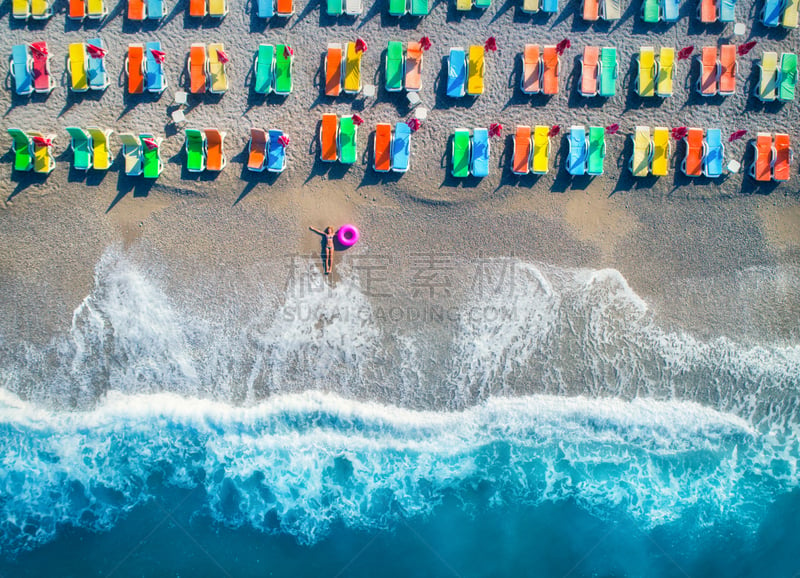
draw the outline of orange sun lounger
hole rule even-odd
[[[224,153],[224,140],[226,133],[217,129],[204,129],[204,133],[206,138],[206,169],[213,171],[220,171],[227,165],[227,159]]]
[[[701,22],[706,23],[713,23],[717,21],[718,17],[718,13],[717,0],[700,0],[699,14]]]
[[[545,45],[543,52],[543,67],[542,92],[546,95],[554,95],[558,93],[558,78],[559,58],[555,45]]]
[[[789,180],[791,163],[793,154],[790,145],[790,139],[789,134],[783,133],[776,133],[774,139],[774,148],[773,179],[776,181],[785,181]]]
[[[512,172],[515,174],[528,174],[530,170],[532,146],[531,135],[531,126],[517,126],[514,138],[514,147],[512,163]]]
[[[374,141],[374,170],[380,172],[388,172],[391,167],[392,126],[388,123],[377,123]]]
[[[320,127],[320,144],[321,148],[320,155],[321,160],[327,162],[333,162],[338,160],[338,149],[337,145],[338,139],[338,116],[332,113],[322,114],[322,119]]]
[[[407,91],[419,91],[421,88],[421,78],[423,59],[423,51],[419,42],[410,41],[407,46],[405,65],[405,87]]]
[[[683,171],[688,176],[702,176],[704,131],[700,128],[690,128],[685,138],[686,144],[686,155],[683,164]]]
[[[188,66],[190,81],[190,92],[194,94],[205,93],[206,89],[206,48],[204,44],[191,44]]]
[[[772,174],[772,166],[771,162],[772,148],[772,138],[770,133],[758,133],[755,141],[753,144],[755,157],[751,169],[751,174],[756,181],[763,182],[767,182],[771,180]]]
[[[85,18],[86,14],[86,4],[85,0],[69,0],[68,13],[68,17],[71,19],[81,20]]]
[[[599,0],[583,0],[583,19],[587,21],[597,21],[599,17],[599,7],[600,5]]]
[[[128,55],[126,61],[126,65],[128,80],[128,94],[140,94],[144,92],[145,88],[145,83],[144,60],[145,62],[144,47],[142,44],[130,44],[128,50]]]
[[[702,48],[701,59],[701,75],[698,84],[698,91],[704,96],[713,96],[717,94],[718,90],[718,75],[717,46],[707,46]]]
[[[197,17],[205,17],[207,13],[207,7],[206,0],[189,0],[189,12],[190,16]]]
[[[737,47],[732,44],[728,44],[720,46],[719,89],[719,94],[724,95],[731,95],[735,93],[736,87],[736,67]]]
[[[288,17],[294,14],[293,0],[276,0],[275,14],[284,17]]]
[[[257,128],[251,128],[251,138],[249,146],[247,168],[252,171],[260,172],[264,170],[265,166],[267,141],[267,134],[265,130]]]
[[[336,43],[328,45],[327,53],[325,63],[325,94],[329,96],[337,96],[341,93],[342,65],[342,49],[341,44]]]
[[[136,21],[141,21],[145,20],[146,16],[146,5],[145,0],[128,0],[127,5],[127,16],[129,20]]]
[[[581,86],[580,91],[583,96],[588,97],[595,96],[597,93],[598,69],[599,55],[600,51],[598,46],[585,46],[581,61],[582,69]]]
[[[533,94],[541,92],[541,73],[539,45],[533,44],[526,44],[524,48],[523,57],[523,72],[521,80],[521,91],[527,94]]]

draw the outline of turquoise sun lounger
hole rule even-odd
[[[721,0],[720,7],[719,17],[719,21],[724,22],[735,22],[735,10],[736,0]]]
[[[165,16],[165,12],[164,7],[163,0],[146,0],[146,9],[147,19],[152,20],[159,20]]]
[[[257,0],[257,16],[261,18],[271,18],[274,14],[274,0]]]
[[[665,22],[674,22],[678,20],[680,15],[679,13],[680,9],[680,0],[663,0],[661,8],[662,10],[662,17]]]
[[[413,16],[424,16],[429,14],[429,0],[411,0],[411,5],[410,14]]]
[[[111,84],[106,70],[104,57],[96,58],[90,53],[87,59],[87,75],[89,88],[93,90],[104,90]],[[102,39],[98,38],[87,40],[87,44],[105,50]]]
[[[158,62],[153,54],[152,50],[161,51],[161,45],[159,41],[154,41],[145,43],[145,84],[149,92],[160,93],[164,91],[167,87],[166,78],[164,72],[164,67],[163,63]]]
[[[411,129],[405,122],[398,122],[395,127],[394,139],[392,143],[391,166],[391,170],[395,172],[405,172],[409,169]]]
[[[721,129],[707,129],[704,145],[703,172],[706,177],[712,178],[716,178],[722,175],[724,157],[724,145],[722,141],[721,133]]]
[[[77,170],[86,171],[92,168],[92,152],[91,139],[88,133],[82,129],[77,127],[66,127],[65,130],[70,136],[71,140],[70,145],[74,155],[73,162],[73,168]]]
[[[389,14],[393,16],[404,16],[407,12],[407,7],[406,0],[389,0]]]
[[[466,93],[466,54],[463,48],[457,47],[450,49],[448,63],[447,96],[454,98],[463,97]]]
[[[569,153],[567,163],[567,169],[570,175],[576,176],[580,176],[584,175],[586,171],[587,155],[587,147],[585,126],[571,126],[569,137]]]
[[[489,172],[490,148],[490,144],[488,132],[487,128],[475,128],[473,132],[471,160],[470,170],[473,176],[482,178],[488,176]]]
[[[10,73],[14,79],[15,91],[18,95],[30,95],[33,91],[33,85],[32,64],[29,55],[27,45],[13,45],[11,54]]]
[[[275,46],[267,44],[260,44],[258,50],[254,65],[255,71],[255,75],[253,87],[254,92],[258,94],[269,94],[272,90],[274,71],[274,62]]]
[[[541,7],[541,11],[547,13],[558,13],[558,0],[542,0]]]
[[[602,97],[611,97],[615,95],[618,72],[617,55],[615,47],[602,47],[600,55],[600,80],[598,94]]]
[[[783,53],[780,62],[780,66],[778,92],[778,100],[785,102],[789,102],[794,101],[797,81],[797,55],[793,53]]]
[[[772,27],[776,27],[779,25],[783,4],[783,0],[765,0],[764,6],[762,12],[762,21],[765,26]]]
[[[267,168],[268,172],[282,172],[286,167],[286,160],[285,147],[279,140],[284,134],[282,130],[270,129],[268,135]]]

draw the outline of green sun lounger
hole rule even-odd
[[[469,176],[470,152],[470,132],[466,129],[456,129],[453,136],[451,157],[452,165],[451,174],[455,177],[463,178]]]
[[[793,53],[783,53],[781,58],[780,65],[778,97],[780,101],[794,101],[795,97],[795,92],[797,80],[797,55]]]
[[[642,17],[643,21],[647,23],[657,23],[660,18],[660,13],[659,0],[643,0]]]
[[[161,160],[160,149],[161,139],[157,139],[153,135],[145,134],[140,135],[142,155],[142,166],[144,178],[155,179],[160,175],[163,169],[163,165]],[[157,145],[153,148],[150,148],[145,141],[145,139],[153,139]]]
[[[30,171],[33,167],[33,157],[32,144],[31,140],[25,132],[16,128],[7,128],[8,132],[13,140],[12,144],[15,156],[14,163],[14,169],[18,171]]]
[[[339,16],[343,14],[343,0],[327,0],[327,7],[326,11],[328,15],[335,16]]]
[[[616,89],[616,84],[618,72],[617,61],[617,53],[615,47],[602,47],[600,57],[600,84],[598,94],[603,97],[611,97],[615,95]]]
[[[73,151],[74,156],[73,163],[73,169],[85,171],[92,168],[92,154],[91,141],[87,132],[80,128],[76,127],[66,127],[65,130],[70,135],[71,141],[70,145]]]
[[[357,134],[357,126],[354,122],[352,116],[344,116],[340,118],[338,141],[339,153],[339,161],[344,164],[353,164],[356,162],[357,150],[356,142]]]
[[[255,71],[255,78],[253,88],[254,92],[258,94],[268,94],[272,89],[274,70],[274,64],[275,46],[267,44],[261,44],[258,49],[254,65]]]
[[[275,72],[275,86],[274,90],[276,94],[286,95],[291,93],[293,85],[292,78],[292,62],[293,56],[288,53],[286,45],[278,44],[276,47]]]
[[[491,4],[491,0],[473,0],[473,5],[477,8],[485,9],[489,8]]]
[[[406,0],[389,0],[389,14],[393,16],[401,16],[405,15],[407,11],[406,6]]]
[[[601,175],[604,171],[604,161],[606,152],[605,137],[605,131],[604,127],[589,126],[588,145],[587,174],[592,175]]]
[[[385,87],[387,91],[394,92],[400,91],[403,87],[404,65],[404,51],[402,42],[396,41],[389,41],[386,58],[386,72]]]
[[[205,168],[205,136],[202,131],[195,129],[185,129],[185,147],[187,163],[187,170],[191,172],[202,172]]]
[[[411,0],[411,7],[410,11],[411,15],[416,16],[424,16],[429,14],[429,0]]]

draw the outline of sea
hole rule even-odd
[[[633,291],[619,270],[565,269],[508,257],[486,260],[482,278],[502,291],[467,291],[454,300],[429,299],[447,285],[420,273],[417,298],[397,299],[376,293],[374,274],[342,263],[332,281],[319,274],[319,263],[297,263],[282,290],[267,292],[246,315],[197,308],[153,270],[118,247],[107,250],[95,267],[93,288],[72,314],[72,322],[46,342],[0,336],[0,577],[451,577],[787,577],[800,576],[800,405],[800,341],[699,334],[664,321],[653,304]],[[786,322],[796,335],[800,319]]]

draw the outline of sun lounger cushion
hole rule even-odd
[[[29,57],[28,47],[23,44],[12,46],[11,66],[10,70],[14,80],[15,92],[19,95],[30,95],[33,91],[33,78],[31,70],[31,61]]]
[[[616,82],[618,73],[617,62],[617,55],[615,47],[602,47],[600,54],[600,63],[599,76],[600,84],[598,92],[600,96],[607,97],[611,97],[615,95],[616,89]]]
[[[274,0],[257,0],[257,16],[261,18],[271,18],[274,14]]]
[[[112,154],[110,148],[110,137],[112,133],[112,129],[103,129],[95,127],[89,127],[88,131],[91,138],[93,165],[96,170],[105,170],[109,169],[112,163]]]
[[[73,151],[73,168],[77,170],[89,170],[92,166],[92,153],[91,140],[87,132],[80,128],[76,127],[66,127],[65,130],[71,136],[71,141],[70,145]]]
[[[723,95],[730,95],[735,93],[736,87],[736,64],[737,48],[734,44],[720,45],[719,80],[719,93]]]
[[[647,23],[657,23],[660,19],[660,9],[659,0],[643,0],[642,17],[643,21]]]
[[[466,56],[463,48],[451,48],[449,53],[448,66],[447,93],[448,97],[461,97],[465,95],[466,73]]]
[[[357,126],[354,122],[352,116],[343,116],[339,122],[338,154],[340,162],[346,164],[354,164],[357,159]]]
[[[543,51],[543,56],[542,61],[543,65],[542,82],[542,93],[546,95],[554,95],[558,93],[559,87],[559,57],[555,45],[545,45]]]
[[[128,92],[131,94],[139,94],[144,92],[145,88],[145,79],[144,66],[145,68],[144,46],[140,44],[130,44],[128,50],[127,65],[128,85]]]
[[[389,14],[393,16],[402,16],[406,14],[407,10],[406,5],[407,5],[406,0],[389,0]]]
[[[597,85],[599,62],[599,48],[595,46],[584,46],[583,56],[581,60],[582,70],[580,93],[584,96],[590,97],[597,95]]]
[[[31,48],[30,52],[32,64],[32,72],[34,91],[41,93],[46,93],[53,90],[55,83],[51,76],[49,63],[50,55]],[[45,42],[33,43],[36,45],[41,45],[44,50],[48,50]]]
[[[558,13],[558,0],[541,0],[541,11],[548,13]]]
[[[388,172],[391,168],[392,126],[388,123],[377,123],[374,139],[374,161],[373,165],[376,172]]]
[[[322,115],[322,119],[320,127],[320,157],[322,161],[330,162],[338,160],[338,140],[339,120],[336,114],[329,113]]]
[[[665,22],[674,22],[678,20],[680,16],[680,0],[663,0],[662,5],[662,17]]]
[[[251,135],[248,147],[248,157],[247,168],[252,171],[260,172],[264,170],[265,166],[267,145],[267,133],[263,129],[251,128]]]
[[[601,15],[605,20],[610,21],[619,20],[621,17],[621,0],[601,0]]]
[[[720,11],[719,20],[722,22],[735,22],[735,10],[736,0],[721,0],[720,5]]]
[[[87,74],[89,87],[93,90],[104,90],[110,83],[105,65],[105,56],[100,56],[98,52],[97,54],[87,53]],[[93,46],[104,51],[105,49],[102,39],[97,38],[87,40],[87,45]]]
[[[470,152],[470,135],[468,130],[464,129],[456,129],[453,136],[451,159],[452,165],[451,174],[455,177],[461,178],[469,176]]]
[[[541,125],[537,125],[534,129],[533,141],[532,170],[534,174],[544,174],[548,172],[549,168],[550,142],[549,137],[550,127]]]
[[[206,148],[205,136],[202,131],[194,129],[185,129],[185,136],[186,167],[189,172],[202,172],[205,168],[205,146]]]
[[[682,167],[684,173],[688,176],[700,176],[702,173],[703,164],[704,138],[703,129],[699,128],[690,128],[685,138],[686,148],[686,152]]]
[[[718,91],[718,71],[717,50],[717,46],[706,46],[702,48],[701,61],[701,76],[699,80],[698,88],[700,93],[705,96],[709,96],[716,95]]]
[[[216,94],[226,92],[229,86],[226,67],[227,65],[222,60],[219,52],[224,52],[224,45],[221,43],[213,43],[208,45],[207,58],[207,68],[209,83],[209,91]],[[277,61],[276,64],[276,77],[278,73],[277,70]],[[278,45],[276,52],[281,48]]]
[[[638,71],[637,94],[642,97],[651,97],[655,95],[655,81],[656,77],[655,54],[653,47],[641,47],[638,60]]]
[[[122,152],[125,163],[125,171],[127,175],[132,176],[140,175],[142,171],[141,144],[139,138],[132,134],[128,133],[122,133],[117,136],[123,145]]]
[[[105,0],[87,0],[87,14],[88,18],[93,19],[100,19],[105,17],[108,13],[107,9],[105,5]]]
[[[363,5],[361,0],[345,0],[345,12],[347,15],[354,16],[362,13]]]
[[[471,165],[470,169],[473,176],[481,178],[488,176],[489,172],[490,146],[488,131],[486,128],[475,128],[473,132],[471,159]]]
[[[661,47],[659,55],[659,63],[655,91],[658,96],[663,97],[673,96],[675,51],[673,47]]]
[[[605,131],[604,127],[592,126],[589,129],[588,141],[587,164],[586,172],[590,175],[601,175],[604,171],[604,161],[606,153],[605,136]]]
[[[793,29],[798,27],[798,9],[800,4],[800,0],[785,0],[781,22],[782,26],[786,28]]]
[[[517,126],[515,131],[514,140],[514,144],[512,162],[512,172],[516,174],[528,174],[530,170],[532,146],[531,135],[531,126]]]
[[[144,178],[153,179],[157,178],[161,173],[163,169],[160,152],[161,139],[157,139],[151,135],[147,134],[140,135],[142,156],[142,174]],[[151,140],[155,142],[156,146],[152,148],[146,144],[145,140]]]
[[[539,93],[541,89],[541,71],[540,50],[538,45],[532,44],[526,44],[523,53],[523,71],[521,79],[521,89],[524,93],[529,94]]]
[[[13,18],[25,20],[29,18],[31,14],[30,1],[28,0],[12,0],[12,14]]]
[[[792,155],[790,144],[790,138],[788,134],[782,133],[777,133],[774,138],[774,150],[773,179],[776,181],[786,181],[790,178]]]
[[[142,21],[146,19],[147,6],[144,0],[127,0],[127,16],[129,20],[136,21]]]
[[[760,80],[757,89],[756,94],[759,99],[763,101],[773,101],[777,98],[778,78],[778,57],[776,52],[764,52],[759,66],[760,70]]]
[[[569,153],[567,161],[567,170],[571,176],[580,176],[584,175],[586,171],[587,151],[586,132],[584,126],[572,126],[568,137],[569,147]]]
[[[583,19],[587,21],[596,21],[599,19],[600,11],[600,0],[583,0]]]
[[[716,178],[722,175],[724,156],[724,147],[722,140],[720,129],[710,129],[706,130],[705,145],[705,149],[703,159],[703,171],[704,175],[710,178]]]
[[[148,92],[162,93],[166,88],[167,84],[165,79],[163,63],[159,62],[154,55],[153,51],[161,51],[161,46],[159,41],[154,41],[145,43],[145,81]]]
[[[293,57],[291,53],[291,49],[287,45],[281,44],[277,44],[275,51],[275,84],[274,91],[278,94],[285,95],[290,94],[293,88]]]
[[[37,19],[44,19],[49,18],[52,14],[52,8],[50,2],[47,0],[31,0],[31,14],[32,18]]]
[[[797,55],[793,53],[784,53],[781,57],[779,78],[780,78],[778,97],[781,101],[790,102],[795,99],[795,93],[797,78]]]
[[[346,46],[344,83],[344,91],[347,93],[356,93],[360,92],[362,87],[361,72],[361,63],[362,53],[356,50],[355,43],[350,42]]]
[[[8,128],[7,130],[12,138],[12,146],[14,153],[14,170],[21,171],[30,171],[33,167],[33,145],[29,136],[21,130],[16,128]]]
[[[423,51],[419,42],[409,41],[407,48],[404,66],[405,77],[404,82],[407,91],[419,91],[421,88],[421,79],[423,60]]]
[[[540,8],[540,0],[523,0],[522,11],[528,13],[535,13],[539,12]]]
[[[397,172],[404,172],[408,170],[410,158],[410,150],[411,128],[404,122],[398,122],[395,126],[395,132],[392,147],[391,170]]]
[[[36,142],[36,137],[52,142],[54,135],[46,135],[31,130],[27,135],[31,138],[33,145],[33,172],[47,175],[55,169],[56,163],[52,153],[52,147],[45,144],[40,144]]]
[[[276,14],[279,16],[286,17],[291,16],[294,12],[293,0],[276,0]]]
[[[385,74],[385,84],[386,90],[392,92],[402,90],[404,77],[404,55],[403,44],[398,41],[389,41],[385,63],[386,67]]]
[[[652,158],[652,174],[655,176],[666,176],[668,172],[670,144],[670,131],[665,127],[656,127],[653,131],[652,138],[653,153]]]
[[[78,43],[71,43],[68,48],[69,58],[70,87],[73,92],[86,92],[89,88],[87,69],[87,58],[85,45],[82,41]]]
[[[640,177],[644,177],[649,174],[650,166],[650,151],[651,145],[650,128],[643,126],[637,126],[632,136],[633,142],[633,151],[630,165],[630,169],[633,176]]]
[[[268,44],[261,44],[259,46],[254,65],[255,69],[255,73],[253,89],[257,94],[267,94],[272,91],[275,47]]]
[[[197,17],[205,17],[207,12],[207,5],[206,0],[189,0],[189,12],[190,16]]]
[[[214,128],[203,130],[206,143],[206,169],[212,171],[219,171],[223,170],[227,163],[227,158],[224,152],[224,139],[227,133]]]
[[[416,16],[426,16],[429,12],[429,0],[410,0],[410,11],[411,15]]]
[[[484,91],[485,55],[485,48],[481,45],[472,45],[469,50],[468,63],[468,69],[467,86],[466,91],[468,95],[481,95]]]
[[[783,3],[783,0],[764,0],[764,5],[762,13],[762,21],[765,26],[772,27],[776,27],[780,23],[781,11]]]
[[[269,130],[268,143],[267,170],[271,172],[282,172],[286,166],[286,157],[285,146],[280,142],[283,135],[283,131],[275,129]]]
[[[340,44],[329,44],[325,62],[325,93],[329,96],[337,96],[341,93],[342,70],[342,49]]]
[[[147,6],[147,18],[150,20],[160,20],[165,15],[164,11],[164,7],[163,0],[146,0]]]

